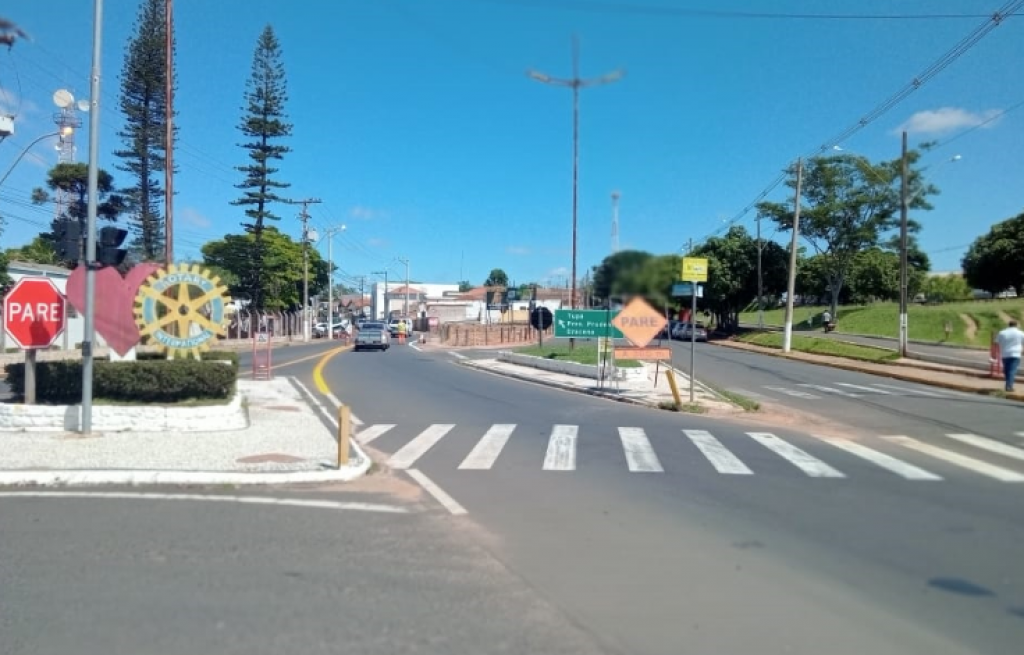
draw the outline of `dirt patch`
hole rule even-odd
[[[758,431],[767,425],[783,428],[792,428],[822,437],[843,438],[854,440],[869,436],[865,431],[840,423],[833,419],[815,414],[805,412],[781,405],[772,403],[762,403],[760,411],[751,414],[727,417],[731,422],[749,425]]]
[[[1007,324],[1011,321],[1016,321],[1017,319],[1002,310],[998,310],[997,314],[1002,321]]]
[[[978,329],[978,325],[970,315],[964,314],[958,314],[965,327],[965,337],[968,342],[973,342],[975,341]]]
[[[306,460],[300,457],[279,453],[268,453],[243,457],[236,460],[239,463],[292,463],[304,461]]]

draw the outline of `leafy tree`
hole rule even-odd
[[[491,271],[484,283],[484,286],[508,286],[508,277],[504,270],[499,268],[496,268],[491,270]]]
[[[678,280],[681,268],[681,258],[677,255],[667,255],[653,256],[647,259],[639,270],[625,276],[623,282],[628,289],[623,295],[638,295],[643,297],[658,309],[663,310],[673,302],[671,293],[673,284]]]
[[[129,40],[120,79],[121,85],[120,108],[126,122],[118,134],[125,146],[114,153],[121,161],[117,168],[130,174],[133,179],[132,185],[123,189],[134,237],[130,245],[143,261],[163,260],[166,238],[165,221],[160,209],[160,202],[166,194],[156,175],[166,170],[166,111],[167,107],[166,26],[165,0],[142,0],[134,27],[134,36]]]
[[[262,288],[255,291],[265,300],[262,308],[253,306],[254,309],[289,310],[301,307],[303,282],[302,245],[273,227],[266,227],[263,234],[263,241],[265,256],[261,280]],[[252,263],[250,256],[256,235],[251,233],[236,235],[227,235],[222,239],[206,243],[201,249],[204,265],[220,276],[234,296],[251,300],[253,291],[249,283]],[[325,295],[329,278],[327,264],[315,249],[309,249],[309,296]]]
[[[1013,287],[1019,297],[1024,295],[1024,212],[1015,217],[993,225],[989,232],[974,241],[961,261],[966,281],[974,287],[995,295]]]
[[[238,145],[248,151],[250,163],[236,168],[245,175],[244,181],[235,187],[243,190],[243,196],[231,204],[244,207],[247,220],[241,224],[246,231],[254,235],[250,256],[253,263],[248,267],[246,277],[250,299],[255,308],[263,308],[263,293],[267,288],[262,279],[264,270],[268,265],[263,261],[268,253],[264,250],[263,237],[266,221],[281,219],[268,208],[272,203],[285,201],[277,191],[291,186],[276,179],[275,175],[279,169],[271,166],[273,160],[280,160],[291,150],[277,141],[292,134],[292,125],[286,122],[285,105],[287,98],[285,74],[281,58],[281,49],[272,27],[267,25],[258,39],[253,60],[251,74],[246,86],[244,115],[238,127],[248,141]]]
[[[888,234],[898,227],[900,218],[900,183],[901,163],[900,159],[874,164],[862,156],[840,155],[832,157],[815,157],[808,162],[802,184],[800,233],[816,253],[822,256],[834,316],[843,289],[858,253],[879,245]],[[933,186],[926,183],[920,171],[913,166],[920,158],[920,152],[908,152],[908,194],[910,209],[932,209],[925,197],[939,191]],[[762,202],[758,206],[760,215],[774,220],[782,231],[792,229],[794,209],[789,203]],[[793,166],[789,171],[788,187],[796,188],[796,170]],[[909,232],[916,232],[920,226],[915,220],[908,222]]]
[[[0,295],[5,295],[13,282],[8,273],[9,257],[5,252],[0,251]]]
[[[946,302],[970,299],[973,295],[971,287],[961,274],[949,274],[944,276],[936,276],[928,277],[924,282],[921,290],[925,295],[928,302]]]
[[[608,256],[594,270],[593,282],[594,286],[593,292],[595,297],[600,300],[605,301],[622,295],[636,293],[634,281],[637,275],[654,255],[647,252],[635,250],[623,250]]]
[[[704,285],[703,307],[714,313],[719,325],[737,325],[739,312],[757,299],[758,287],[757,261],[758,243],[742,226],[734,226],[722,237],[712,237],[695,249],[693,255],[708,258],[708,280]],[[770,240],[761,242],[762,284],[765,297],[780,295],[786,288],[788,272],[788,254],[782,246]]]
[[[62,209],[62,216],[79,221],[81,232],[85,235],[88,210],[88,163],[60,163],[49,171],[47,181],[49,192],[38,187],[32,191],[32,202],[37,205],[57,200],[50,192],[61,192],[68,200],[68,205]],[[116,192],[113,177],[101,168],[98,172],[97,201],[97,218],[115,222],[126,209],[125,198]],[[57,237],[51,232],[42,233],[43,238],[55,243]],[[63,263],[70,266],[77,265],[77,259]]]
[[[474,287],[468,280],[463,280],[458,283],[459,287],[459,292],[464,293],[468,291]]]
[[[61,261],[55,250],[53,242],[42,234],[35,237],[30,243],[18,248],[11,248],[6,253],[8,260],[27,262],[50,265],[60,265]]]

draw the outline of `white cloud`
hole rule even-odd
[[[353,207],[349,211],[350,217],[356,220],[370,220],[383,219],[389,217],[386,211],[358,205]]]
[[[206,229],[211,227],[212,223],[209,219],[193,208],[185,207],[175,213],[175,217],[185,223],[199,228]]]
[[[527,255],[531,254],[532,250],[530,248],[521,246],[509,246],[505,249],[507,253],[513,255]]]
[[[386,239],[373,237],[375,238],[369,238],[366,243],[371,247],[375,247],[382,248],[387,246],[389,242]]]
[[[999,120],[995,118],[1001,114],[1001,110],[992,109],[980,112],[972,112],[965,109],[950,107],[946,107],[937,109],[921,111],[914,114],[893,132],[901,132],[931,134],[942,133],[964,128],[983,126],[987,128],[995,125]]]
[[[558,267],[551,270],[547,273],[547,277],[551,278],[560,277],[568,277],[571,273],[570,269],[566,267]]]

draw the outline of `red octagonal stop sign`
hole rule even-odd
[[[4,328],[18,346],[23,349],[48,348],[64,330],[66,322],[65,307],[65,298],[58,288],[48,277],[25,277],[16,282],[4,299],[3,308]]]

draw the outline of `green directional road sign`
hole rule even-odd
[[[614,338],[624,338],[622,332],[611,324],[611,320],[617,316],[618,310],[610,312],[606,310],[580,310],[560,309],[555,311],[554,320],[554,338],[595,338],[608,336]]]

